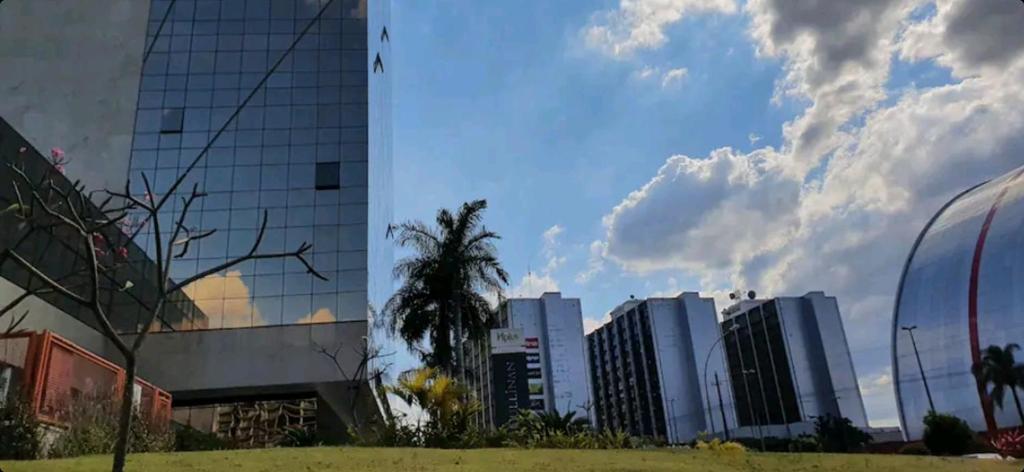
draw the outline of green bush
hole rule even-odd
[[[286,429],[279,445],[283,447],[314,447],[322,444],[318,439],[314,428],[298,426],[294,426]]]
[[[816,437],[804,434],[802,434],[788,442],[787,447],[787,452],[816,452],[820,451],[820,445],[819,445]]]
[[[816,436],[803,434],[795,438],[783,438],[772,436],[764,437],[763,446],[760,438],[754,437],[735,438],[734,441],[739,443],[749,450],[756,450],[766,452],[816,452],[820,451]],[[700,439],[708,440],[706,437]]]
[[[0,459],[7,460],[28,460],[38,458],[41,454],[41,442],[39,425],[28,403],[18,398],[8,399],[0,411]]]
[[[405,424],[397,418],[393,418],[388,420],[381,426],[361,434],[354,430],[349,430],[349,435],[352,439],[352,443],[357,446],[368,447],[418,447],[422,446],[422,441],[420,428]]]
[[[697,440],[694,448],[698,450],[715,452],[732,453],[741,453],[746,452],[746,448],[738,442],[730,441],[723,441],[717,438],[707,441],[701,439]]]
[[[657,441],[634,437],[624,432],[606,430],[599,432],[588,430],[581,430],[574,432],[568,432],[555,430],[526,432],[512,428],[502,428],[506,439],[501,446],[534,449],[632,449],[648,447],[657,447],[664,444]]]
[[[968,453],[974,442],[974,434],[966,422],[956,416],[931,412],[924,418],[925,430],[923,440],[926,447],[933,455],[962,455]]]
[[[596,432],[592,430],[589,422],[584,418],[576,418],[574,411],[564,415],[554,412],[546,412],[540,413],[524,410],[502,428],[505,438],[504,445],[512,447],[563,449],[612,449],[637,448],[658,445],[653,441],[646,441],[639,438],[632,438],[627,433],[610,431]]]
[[[903,446],[898,450],[898,454],[909,455],[929,455],[930,453],[929,449],[922,443],[918,442],[913,442],[915,443],[910,443]]]
[[[61,458],[112,453],[117,436],[119,412],[115,402],[108,399],[84,398],[75,400],[67,409],[66,429],[58,435],[49,451],[50,457]],[[133,418],[129,439],[129,452],[135,453],[154,452],[168,452],[174,449],[175,439],[173,432],[165,425],[157,425],[136,414]]]
[[[854,426],[849,418],[837,417],[829,414],[817,418],[815,422],[815,435],[820,450],[824,452],[848,452],[860,450],[873,440],[871,435]]]
[[[510,439],[507,430],[500,428],[493,431],[484,431],[482,441],[485,448],[498,448],[507,446]]]
[[[630,435],[622,431],[615,431],[605,430],[596,434],[597,445],[599,449],[628,449],[633,447],[634,443]]]
[[[212,433],[200,431],[190,426],[185,425],[176,428],[174,450],[182,452],[193,451],[205,451],[234,449],[234,445],[230,441],[223,439]]]

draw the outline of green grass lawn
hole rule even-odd
[[[129,457],[128,470],[143,472],[188,471],[230,472],[383,471],[414,472],[448,471],[483,472],[525,471],[533,472],[622,471],[760,471],[766,472],[835,471],[902,471],[955,472],[1021,471],[1021,462],[882,455],[720,453],[667,450],[629,450],[609,451],[488,449],[464,450],[325,448],[246,450],[239,451],[133,455]],[[110,456],[95,456],[69,460],[0,463],[3,472],[104,472],[110,469]]]

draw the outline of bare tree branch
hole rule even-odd
[[[91,236],[87,234],[82,234],[87,248],[86,255],[90,269],[88,272],[92,297],[90,305],[95,318],[105,335],[126,358],[127,362],[134,362],[134,351],[128,353],[128,347],[118,332],[114,329],[110,320],[102,306],[100,299],[101,290],[99,285],[100,279],[99,273],[100,265],[97,256],[97,252],[95,242]]]
[[[19,318],[13,319],[7,328],[3,331],[3,336],[7,336],[11,334],[16,332],[18,326],[26,319],[29,314],[29,310],[25,310]]]
[[[391,362],[383,368],[376,369],[369,374],[369,367],[374,361],[394,355],[394,352],[384,353],[378,348],[371,345],[368,338],[363,337],[361,346],[353,347],[353,352],[359,359],[351,376],[343,366],[339,356],[345,345],[341,343],[332,351],[314,342],[314,350],[328,358],[333,364],[343,380],[349,384],[348,389],[353,393],[349,399],[349,413],[357,430],[362,429],[363,425],[359,413],[359,402],[362,397],[360,393],[363,387],[363,380],[369,384],[373,382],[379,382],[385,371],[390,368]],[[368,385],[370,395],[377,395],[372,385]]]
[[[171,286],[166,293],[171,293],[181,290],[185,287],[201,279],[225,270],[247,261],[252,260],[283,258],[294,258],[300,261],[311,275],[325,281],[329,280],[314,269],[310,263],[306,260],[305,255],[313,246],[304,241],[296,251],[262,254],[257,254],[265,232],[267,223],[267,211],[264,209],[264,215],[259,232],[250,250],[246,255],[238,257],[196,274]]]
[[[182,257],[187,253],[189,245],[188,243],[192,240],[190,232],[184,225],[185,219],[191,206],[196,200],[207,195],[198,191],[198,183],[194,184],[190,195],[187,199],[182,197],[183,207],[178,216],[174,229],[168,242],[168,250],[165,256],[165,270],[162,281],[169,276],[172,257],[178,258]],[[185,241],[181,251],[178,255],[174,255],[174,251],[172,250],[171,246],[178,244],[178,236],[183,228],[190,235]],[[207,234],[197,239],[211,235],[212,231]]]
[[[50,288],[56,292],[81,305],[87,306],[91,306],[91,301],[86,299],[70,290],[51,278],[44,274],[30,263],[20,256],[9,249],[5,249],[0,255],[0,262],[8,258],[27,271],[33,276],[38,278]]]
[[[155,272],[158,292],[161,296],[166,294],[166,285],[165,280],[167,271],[165,271],[164,261],[163,240],[163,236],[160,230],[160,219],[157,213],[158,209],[152,209],[153,238],[155,246],[155,261],[156,265]],[[150,184],[146,175],[143,171],[141,174],[146,194],[148,199],[152,200],[154,195]]]
[[[35,187],[33,187],[31,181],[20,169],[12,166],[16,174],[23,178],[29,187],[34,201],[41,207],[44,213],[60,222],[64,225],[77,231],[84,234],[83,228],[74,221],[54,210],[39,194]],[[49,190],[53,191],[54,189],[51,184]]]

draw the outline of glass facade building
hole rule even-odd
[[[1024,341],[1024,324],[1020,323],[1024,304],[1024,234],[1021,230],[1024,219],[1024,167],[961,192],[939,210],[921,232],[907,259],[896,298],[892,336],[893,375],[901,424],[908,439],[919,439],[923,433],[922,420],[930,408],[926,384],[937,412],[955,414],[977,430],[1018,426],[1019,420],[1010,398],[1004,398],[1004,408],[994,407],[985,387],[977,382],[971,372],[972,365],[981,359],[981,352],[990,345],[1003,346]],[[918,367],[913,340],[921,360]]]
[[[304,241],[313,245],[307,259],[327,280],[316,279],[295,259],[253,260],[199,281],[185,290],[198,308],[189,318],[164,322],[161,329],[180,331],[364,320],[390,295],[391,242],[387,240],[392,208],[388,59],[390,46],[387,2],[348,0],[152,0],[146,46],[151,49],[142,72],[130,166],[131,192],[143,196],[142,172],[148,177],[159,199],[210,142],[208,149],[175,192],[186,197],[195,184],[208,195],[190,209],[186,226],[216,233],[196,244],[172,265],[172,278],[180,280],[249,252],[265,215],[267,226],[260,253],[295,251]],[[182,199],[175,197],[160,225],[166,241]],[[138,241],[153,254],[153,225],[147,225]]]
[[[636,435],[662,438],[676,444],[693,440],[702,432],[721,432],[723,424],[735,425],[724,354],[721,349],[714,349],[719,345],[720,333],[713,299],[700,297],[698,293],[684,293],[674,298],[631,299],[612,311],[610,321],[586,336],[596,426],[600,429],[621,430]],[[716,390],[709,381],[720,374],[724,377],[722,387]]]
[[[744,316],[733,317],[722,323],[723,340],[734,398],[738,426],[750,426],[797,423],[802,419],[785,341],[785,336],[776,303],[769,301],[749,309]]]
[[[796,297],[744,300],[725,310],[722,329],[732,389],[736,402],[737,425],[742,428],[755,428],[759,435],[791,435],[812,432],[815,418],[827,415],[848,418],[855,427],[868,428],[867,416],[836,298],[817,291]]]

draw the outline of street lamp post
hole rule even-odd
[[[917,363],[924,387],[929,405],[930,412],[936,412],[929,386],[925,374],[917,346],[913,331],[919,328],[915,325],[911,326],[904,326],[900,328],[909,334]]]
[[[754,421],[757,428],[759,438],[762,452],[765,452],[765,442],[764,433],[762,429],[760,418],[758,414],[752,414],[752,418]],[[746,375],[759,375],[757,371],[752,369],[744,369],[743,371],[745,383],[746,383]],[[749,388],[746,389],[747,394],[748,404],[751,408],[751,412],[753,413],[752,405],[753,403],[750,398]],[[762,396],[763,394],[763,388],[762,390]]]
[[[712,436],[716,433],[714,425],[713,412],[711,404],[708,384],[707,373],[710,357],[717,345],[723,341],[726,335],[735,331],[740,326],[733,324],[731,327],[721,334],[715,342],[710,347],[706,356],[703,372],[703,378],[708,417],[711,428]],[[728,427],[724,422],[723,418],[723,427],[726,432],[726,439],[728,439]]]
[[[676,419],[674,407],[674,403],[676,400],[674,397],[669,400],[670,406],[671,423],[668,426],[668,432],[670,436],[670,443],[675,443],[679,441],[676,425]]]

